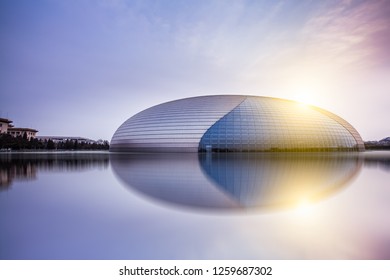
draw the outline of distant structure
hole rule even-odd
[[[378,141],[367,141],[364,143],[366,148],[366,149],[371,150],[390,150],[390,137],[387,137]]]
[[[29,140],[32,138],[36,138],[36,133],[39,131],[31,128],[21,128],[15,127],[12,125],[13,121],[5,118],[0,118],[0,129],[1,133],[5,133],[10,135],[14,137],[26,135]]]
[[[288,100],[267,97],[240,95],[216,95],[188,98],[164,103],[145,110],[128,119],[117,129],[112,138],[109,151],[118,152],[259,152],[320,151],[364,151],[365,147],[362,138],[352,125],[340,117],[319,107],[311,106]]]
[[[12,120],[5,118],[0,118],[0,152],[6,152],[14,150],[109,150],[109,142],[105,140],[100,139],[96,141],[88,138],[68,136],[36,136],[37,130],[30,128],[17,128],[12,125]]]
[[[37,136],[36,138],[39,140],[44,141],[48,141],[50,140],[54,142],[55,143],[59,143],[68,141],[73,142],[77,142],[81,143],[81,142],[89,144],[94,144],[99,142],[91,139],[80,137],[62,136]]]

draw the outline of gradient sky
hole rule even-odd
[[[378,140],[390,135],[390,1],[335,0],[331,1],[185,1],[65,0],[1,0],[0,5],[0,117],[11,118],[16,126],[37,128],[38,135],[77,136],[109,140],[117,128],[129,117],[146,108],[166,101],[199,95],[222,94],[243,94],[269,96],[305,101],[333,112],[350,122],[361,134],[364,140]]]

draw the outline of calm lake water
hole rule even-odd
[[[101,152],[58,153],[0,153],[0,259],[390,259],[390,152],[334,153],[182,154],[113,154]]]

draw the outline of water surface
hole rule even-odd
[[[0,259],[390,259],[390,220],[387,216],[390,211],[390,152],[340,153],[254,153],[232,154],[120,154],[100,152],[76,152],[72,153],[0,153]]]

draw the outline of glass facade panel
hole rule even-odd
[[[356,150],[364,150],[363,142],[356,130],[348,123],[344,120],[337,116],[324,110],[311,106],[304,105],[296,102],[274,98],[260,97],[247,97],[242,103],[212,126],[210,127],[202,138],[199,147],[199,151],[205,151],[207,146],[208,150],[215,151],[247,152],[252,151],[295,151]],[[235,143],[231,146],[227,143]],[[218,138],[213,136],[218,134]]]

